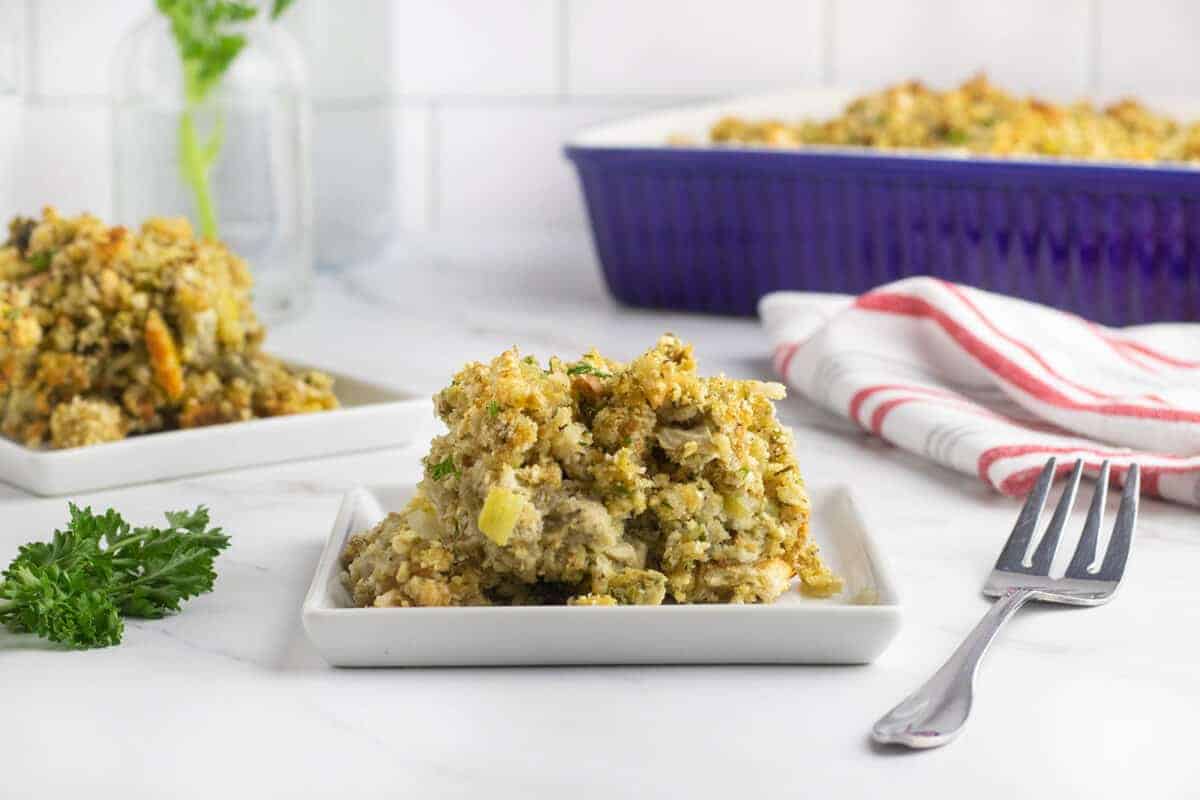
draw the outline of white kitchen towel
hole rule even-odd
[[[783,292],[765,296],[759,310],[774,350],[774,366],[786,382],[819,405],[838,413],[891,443],[959,471],[974,475],[1008,495],[1025,495],[1049,456],[1059,457],[1059,471],[1069,471],[1077,458],[1085,459],[1087,472],[1095,476],[1104,460],[1110,460],[1117,479],[1122,481],[1130,463],[1141,464],[1143,493],[1200,506],[1200,324],[1167,324],[1111,329],[1050,308],[929,277],[916,277],[889,284],[858,297]]]

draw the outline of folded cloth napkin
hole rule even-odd
[[[1143,493],[1200,506],[1200,324],[1167,324],[1111,329],[1050,308],[929,277],[917,277],[886,285],[859,297],[774,292],[760,301],[760,314],[774,348],[774,366],[784,380],[814,402],[844,416],[887,441],[956,470],[976,476],[1008,495],[1026,494],[1049,456],[1059,456],[1059,471],[1068,471],[1079,457],[1093,476],[1107,459],[1119,481],[1133,462],[1141,465]]]

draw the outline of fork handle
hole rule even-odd
[[[930,679],[881,718],[872,729],[873,738],[878,742],[902,744],[912,748],[932,748],[946,744],[958,734],[968,718],[972,703],[974,679],[983,656],[1002,625],[1034,595],[1033,589],[1013,589],[996,601],[963,642]]]

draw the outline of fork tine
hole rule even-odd
[[[1048,574],[1058,542],[1074,504],[1083,469],[1084,461],[1078,458],[1050,523],[1039,544],[1032,558],[1032,568],[1034,573],[1044,575]]]
[[[1095,559],[1098,536],[1104,515],[1110,471],[1110,461],[1104,460],[1097,478],[1095,493],[1093,497],[1083,531],[1065,575],[1070,578],[1087,578],[1092,577],[1088,571]]]
[[[1131,464],[1126,475],[1125,485],[1114,528],[1105,557],[1098,574],[1104,580],[1118,581],[1122,576],[1133,536],[1137,514],[1140,489],[1140,469],[1138,464]]]
[[[1043,508],[1055,474],[1056,458],[1050,457],[1028,496],[1010,535],[996,562],[996,569],[1012,571],[1026,571],[1022,562]]]

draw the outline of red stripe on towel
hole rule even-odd
[[[1194,423],[1200,422],[1200,412],[1166,408],[1152,408],[1125,403],[1090,404],[1077,401],[1067,396],[1028,370],[1012,361],[994,349],[945,312],[921,298],[890,292],[873,292],[859,297],[854,305],[864,310],[905,315],[934,321],[980,364],[1001,378],[1044,403],[1071,410],[1162,421]]]
[[[1178,359],[1155,350],[1144,344],[1128,340],[1114,338],[1112,340],[1116,346],[1127,349],[1167,365],[1183,369],[1200,369],[1200,362]]]
[[[1039,466],[1017,471],[1003,480],[999,488],[1001,492],[1007,495],[1020,497],[1028,494],[1037,480],[1043,468]],[[1140,493],[1155,497],[1160,497],[1159,484],[1160,470],[1150,467],[1141,467],[1140,472]],[[1113,465],[1110,469],[1110,480],[1116,480],[1118,484],[1123,486],[1128,467],[1123,465]],[[1073,463],[1063,463],[1056,467],[1056,478],[1069,474],[1074,467]],[[1102,462],[1085,460],[1085,472],[1098,472]]]
[[[785,342],[776,348],[775,358],[776,362],[776,370],[779,375],[786,379],[788,370],[792,360],[800,348],[801,342]]]
[[[1033,359],[1046,373],[1058,380],[1086,394],[1098,399],[1108,399],[1109,395],[1100,392],[1067,378],[1056,370],[1039,354],[1033,348],[1000,329],[967,295],[962,288],[942,279],[939,283],[966,307],[990,330],[1000,338],[1016,347]]]
[[[955,398],[959,396],[949,391],[934,387],[893,383],[871,385],[858,391],[851,400],[848,411],[850,419],[865,428],[869,427],[860,418],[861,408],[871,396],[883,391],[907,391],[932,396]]]
[[[1080,317],[1080,321],[1088,331],[1105,344],[1114,353],[1123,360],[1143,370],[1157,374],[1159,370],[1142,360],[1131,355],[1119,340],[1109,336],[1101,326]]]
[[[1028,430],[1066,436],[1072,434],[1059,426],[1037,420],[1026,420],[1002,414],[968,399],[949,396],[924,395],[896,398],[882,403],[872,414],[870,429],[873,433],[882,437],[882,426],[885,419],[895,408],[911,402],[920,402],[941,404],[966,413],[971,413],[985,418],[999,421]]]
[[[1128,462],[1137,461],[1141,468],[1144,492],[1153,496],[1160,496],[1159,481],[1162,474],[1180,474],[1200,472],[1200,457],[1183,457],[1139,453],[1124,449],[1106,449],[1077,445],[1061,446],[1026,444],[993,447],[981,454],[976,465],[979,478],[990,484],[989,471],[995,463],[1006,458],[1041,455],[1048,459],[1052,455],[1077,454],[1095,457],[1091,460],[1085,458],[1085,467],[1090,470],[1098,470],[1101,462],[1106,459],[1121,463],[1114,463],[1112,469],[1120,476],[1128,467]],[[1006,494],[1017,495],[1027,493],[1043,466],[1034,466],[1014,472],[1003,479],[996,488]],[[1068,463],[1059,465],[1058,472],[1068,471],[1074,465]]]

